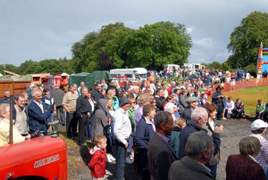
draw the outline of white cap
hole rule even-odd
[[[250,127],[252,131],[259,130],[257,129],[263,128],[267,128],[268,127],[268,123],[267,123],[260,119],[258,119],[252,122]]]

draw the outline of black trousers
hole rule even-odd
[[[89,116],[88,115],[84,113],[84,115],[83,113],[80,119],[79,117],[79,135],[78,133],[79,141],[77,141],[81,144],[84,143],[87,138],[87,132],[86,130],[89,118]]]
[[[143,148],[135,148],[135,153],[134,158],[135,158],[134,160],[137,172],[141,180],[148,180],[150,179],[150,175],[148,167],[148,166],[147,149]]]
[[[75,112],[66,112],[66,129],[67,137],[70,138],[74,138],[77,134],[77,127],[78,121],[76,117]]]

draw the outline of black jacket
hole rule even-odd
[[[169,168],[171,165],[176,159],[175,153],[172,150],[168,143],[163,140],[156,132],[153,136],[149,143],[148,152],[148,162],[150,174],[152,178],[151,180],[167,180],[168,178],[168,172]]]
[[[89,98],[84,96],[79,96],[78,100],[77,98],[76,112],[79,117],[80,117],[83,115],[81,114],[90,113],[91,116],[93,112],[92,113],[92,108],[90,103],[89,102]]]

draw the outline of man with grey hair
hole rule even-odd
[[[182,129],[180,136],[180,146],[179,155],[179,159],[183,157],[185,155],[184,148],[185,150],[185,145],[189,136],[193,133],[199,131],[203,131],[207,132],[204,128],[206,124],[208,121],[208,113],[206,109],[202,107],[198,107],[194,109],[191,115],[191,120],[184,129]]]
[[[213,142],[212,138],[205,132],[201,131],[199,132],[195,132],[190,135],[187,141],[185,148],[185,154],[187,155],[180,160],[173,162],[169,170],[169,180],[178,180],[176,179],[185,180],[194,180],[198,179],[203,180],[212,180],[213,178],[211,174],[209,169],[205,166],[210,160],[213,154]]]
[[[38,135],[42,135],[42,134],[46,135],[47,134],[48,124],[48,119],[51,117],[52,109],[50,109],[48,105],[42,102],[42,90],[38,88],[34,89],[33,89],[32,93],[33,99],[30,103],[28,107],[28,120],[29,124],[30,134],[34,136]]]

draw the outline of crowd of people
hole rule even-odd
[[[84,82],[80,83],[79,87],[75,84],[71,84],[66,92],[57,85],[50,90],[37,86],[32,86],[24,93],[14,98],[14,106],[10,108],[8,103],[13,100],[7,91],[1,101],[0,110],[0,146],[8,143],[10,112],[14,126],[14,142],[19,142],[37,136],[42,136],[53,132],[53,122],[58,121],[66,130],[66,136],[81,145],[88,144],[88,152],[84,157],[94,179],[106,179],[106,162],[115,163],[115,179],[120,180],[125,179],[125,169],[126,163],[132,163],[135,167],[137,179],[148,180],[173,180],[180,179],[184,180],[199,179],[217,179],[217,169],[220,159],[221,139],[220,135],[224,132],[224,127],[220,124],[221,120],[232,118],[242,118],[244,114],[244,105],[240,99],[233,101],[231,97],[224,97],[221,91],[224,87],[225,79],[224,74],[198,71],[199,77],[178,82],[163,80],[155,80],[153,75],[149,75],[147,80],[141,83],[127,82],[121,88],[119,83],[102,81],[96,82],[93,88],[89,89]],[[228,180],[249,179],[254,176],[264,180],[267,172],[266,156],[267,141],[264,136],[268,124],[259,119],[251,125],[252,135],[241,140],[239,146],[241,155],[233,155],[228,158],[226,169]],[[213,79],[216,79],[218,85],[215,92],[212,91]],[[248,170],[252,167],[257,169],[253,172]],[[211,102],[208,101],[211,95]]]

